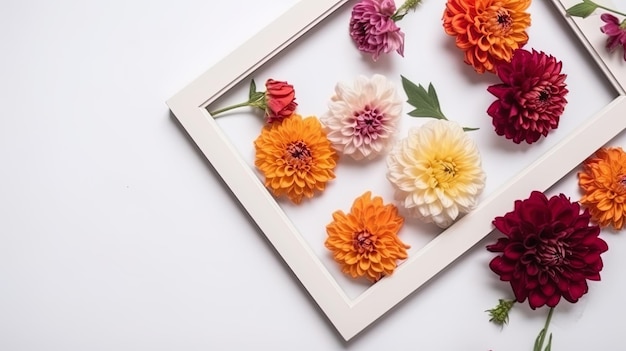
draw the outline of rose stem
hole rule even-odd
[[[230,106],[211,112],[209,111],[210,114],[214,117],[216,117],[216,115],[233,109],[246,106],[249,106],[250,102],[248,101],[241,103]]]

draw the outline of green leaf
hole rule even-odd
[[[567,14],[571,16],[585,18],[592,14],[598,7],[595,3],[587,1],[582,2],[575,5],[566,10]]]
[[[535,341],[533,351],[541,351],[541,347],[543,346],[543,342],[545,337],[545,329],[542,329],[538,335]]]
[[[542,329],[536,339],[535,342],[534,346],[533,351],[542,351],[541,348],[545,339],[546,329]],[[546,346],[543,351],[551,351],[552,341],[552,334],[551,332],[548,339],[548,343]]]
[[[551,351],[551,350],[552,334],[552,332],[549,337],[548,345],[546,347],[544,351]]]
[[[429,117],[447,120],[447,119],[441,110],[435,89],[432,84],[429,84],[428,91],[421,85],[417,85],[412,82],[403,76],[401,76],[404,90],[408,98],[407,102],[416,109],[408,113],[410,116],[417,117]]]
[[[444,120],[448,120],[443,113],[441,109],[436,91],[432,83],[429,83],[428,90],[421,85],[417,85],[401,75],[402,83],[405,92],[408,98],[407,102],[416,109],[408,113],[409,116],[416,117],[429,117]],[[464,131],[469,131],[478,130],[479,128],[462,127]]]
[[[254,79],[252,79],[250,84],[249,93],[249,100],[252,101],[253,101],[253,97],[256,92],[256,85]]]
[[[464,127],[463,128],[463,129],[465,132],[469,131],[473,131],[481,129],[480,128]]]

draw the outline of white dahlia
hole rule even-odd
[[[328,106],[328,111],[320,118],[327,132],[327,137],[339,153],[349,156],[356,160],[367,159],[373,159],[378,155],[389,150],[401,115],[403,102],[397,93],[394,84],[384,76],[375,73],[371,79],[364,76],[357,77],[353,84],[338,83],[335,88],[335,93]]]
[[[485,174],[481,166],[481,158],[476,144],[467,134],[459,124],[445,120],[436,120],[411,129],[406,138],[398,142],[388,156],[387,161],[388,170],[387,177],[395,189],[395,197],[402,207],[406,208],[410,215],[429,223],[433,222],[440,227],[447,228],[462,213],[467,213],[476,206],[478,196],[485,186]]]

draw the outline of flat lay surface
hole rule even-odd
[[[484,248],[498,236],[493,233],[349,343],[344,342],[245,212],[167,108],[165,101],[297,2],[284,0],[262,3],[243,0],[235,6],[214,2],[96,2],[60,1],[53,5],[42,1],[9,1],[0,18],[0,38],[4,49],[0,59],[0,91],[5,111],[0,123],[1,163],[0,189],[0,348],[8,350],[146,350],[234,350],[258,348],[265,350],[374,350],[379,348],[449,350],[528,350],[543,324],[547,310],[532,311],[525,303],[512,310],[510,325],[502,329],[489,323],[485,310],[492,308],[500,297],[512,298],[510,288],[488,269],[493,255]],[[620,345],[620,325],[606,322],[622,312],[619,302],[626,285],[620,270],[626,244],[623,233],[607,231],[601,235],[610,248],[603,256],[602,282],[590,282],[590,291],[575,305],[564,303],[557,306],[551,328],[555,338],[553,349],[605,348]],[[589,102],[571,101],[593,114],[615,96],[579,47],[562,42],[544,50],[559,50],[559,59],[567,62],[569,56],[593,68],[567,72],[573,81],[587,82]],[[574,171],[547,192],[580,196]],[[283,74],[275,79],[291,79],[299,63],[266,67],[259,76]],[[424,7],[406,16],[402,24],[420,20],[420,14],[437,23],[442,15],[428,9],[434,6],[425,1]],[[530,35],[563,31],[563,23],[543,20]],[[335,272],[347,293],[357,296],[365,289]],[[227,133],[243,130],[235,116],[224,117],[222,125]],[[286,60],[306,58],[306,42],[281,58]],[[309,106],[302,94],[299,107],[322,112],[326,100]],[[626,146],[626,136],[619,136],[609,145]],[[344,211],[358,193],[345,195]],[[407,39],[406,56],[418,55]],[[360,58],[354,47],[336,50],[349,53]],[[323,87],[322,97],[332,92],[332,85]],[[487,122],[479,133],[492,133]],[[440,80],[451,83],[456,78],[448,75]],[[386,66],[387,74],[403,73]],[[331,28],[341,27],[341,22],[330,22]],[[292,211],[293,218],[309,217]],[[339,80],[352,79],[347,71]]]

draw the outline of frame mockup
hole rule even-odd
[[[349,0],[303,0],[239,48],[167,101],[170,109],[246,210],[345,340],[349,340],[449,265],[493,230],[492,221],[516,200],[526,198],[531,190],[549,188],[588,157],[626,128],[626,65],[619,55],[608,56],[604,49],[605,37],[599,30],[601,24],[597,16],[585,19],[567,17],[564,11],[578,0],[551,0],[619,95],[611,102],[520,173],[488,196],[473,210],[444,231],[404,262],[393,275],[377,282],[354,300],[348,297],[308,245],[248,164],[243,161],[208,111],[207,106],[218,99],[237,84],[346,3]]]

